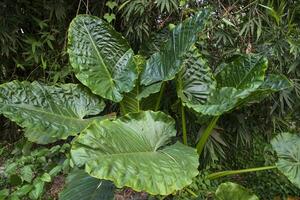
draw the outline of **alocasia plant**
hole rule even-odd
[[[253,54],[243,55],[236,55],[231,60],[220,65],[217,73],[213,74],[207,63],[208,63],[201,55],[195,47],[188,56],[184,66],[177,78],[177,91],[178,95],[181,100],[183,105],[188,107],[203,115],[214,116],[208,127],[204,132],[197,145],[197,149],[200,154],[219,117],[219,116],[236,108],[254,102],[261,100],[270,94],[291,87],[290,81],[282,75],[278,75],[270,74],[266,79],[265,72],[267,68],[267,60],[262,56]]]
[[[175,122],[172,118],[162,112],[140,111],[140,101],[151,94],[159,91],[162,82],[173,78],[181,68],[184,56],[189,49],[196,41],[197,35],[203,28],[209,16],[208,10],[203,10],[176,27],[161,51],[153,55],[147,60],[134,54],[125,39],[106,22],[96,17],[85,15],[79,15],[71,22],[68,34],[68,51],[71,64],[79,81],[88,87],[91,91],[79,85],[71,84],[49,86],[36,82],[31,83],[14,81],[0,86],[0,112],[26,129],[25,135],[32,141],[43,144],[49,143],[72,136],[78,136],[73,140],[71,152],[73,163],[78,166],[85,165],[85,171],[93,177],[100,179],[112,180],[117,187],[129,186],[138,191],[146,191],[151,194],[159,194],[166,195],[183,188],[192,182],[192,178],[198,174],[198,157],[196,150],[178,142],[168,146],[172,137],[176,136]],[[130,113],[113,121],[98,114],[104,109],[104,103],[97,95],[115,102],[120,102],[122,114]],[[157,61],[165,70],[157,81],[151,79],[156,77],[155,67]],[[64,192],[61,197],[69,196]],[[140,80],[145,85],[140,87]],[[88,181],[96,181],[91,179],[87,177]]]
[[[216,74],[213,72],[205,58],[195,46],[198,34],[203,30],[210,16],[210,10],[203,9],[174,28],[170,33],[170,37],[164,41],[159,50],[148,58],[135,54],[123,36],[115,31],[107,22],[96,17],[87,15],[79,15],[71,22],[68,34],[68,51],[71,64],[79,81],[88,88],[75,84],[66,84],[49,86],[36,82],[31,83],[15,81],[0,85],[0,112],[26,129],[25,134],[29,140],[42,144],[50,143],[73,136],[71,152],[72,163],[79,168],[85,166],[85,171],[75,171],[73,175],[69,177],[66,189],[61,195],[61,199],[74,199],[73,188],[84,188],[80,180],[85,181],[87,185],[84,191],[86,195],[92,191],[95,195],[90,198],[102,196],[101,192],[104,187],[112,188],[109,179],[118,187],[130,187],[137,191],[145,191],[154,195],[168,195],[189,185],[198,173],[199,155],[196,150],[178,142],[172,144],[171,139],[176,136],[175,121],[164,112],[143,111],[145,102],[151,102],[155,111],[159,109],[165,82],[175,79],[177,88],[177,94],[182,103],[183,141],[187,145],[187,133],[185,125],[185,113],[184,106],[192,109],[201,114],[215,116],[205,131],[197,146],[198,152],[201,152],[220,115],[235,108],[261,99],[271,93],[290,87],[290,82],[282,75],[270,75],[266,77],[267,61],[264,57],[257,55],[238,55],[231,60],[220,65]],[[104,108],[104,103],[100,97],[119,103],[122,116],[116,119],[111,119],[111,115],[103,116],[98,115]],[[292,162],[281,162],[278,168],[286,174],[292,182],[299,183],[299,174],[295,172],[297,168],[288,174],[284,172]],[[231,173],[212,174],[210,178],[214,178]],[[159,92],[158,97],[153,102],[150,95]],[[275,150],[281,146],[273,141]],[[106,199],[111,199],[113,195],[107,195]],[[81,198],[90,199],[88,195]],[[263,168],[276,168],[272,166]]]

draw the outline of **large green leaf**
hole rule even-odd
[[[196,47],[193,47],[188,53],[184,61],[182,71],[178,74],[177,81],[177,93],[183,102],[195,104],[204,104],[212,93],[216,88],[216,82],[214,78],[211,70],[207,62],[201,55]]]
[[[222,88],[214,90],[207,100],[204,104],[189,102],[183,102],[184,105],[195,110],[197,112],[205,115],[218,116],[223,114],[223,113],[231,111],[237,104],[239,100],[239,91],[232,87],[222,87]]]
[[[292,84],[284,75],[280,74],[269,74],[259,88],[253,92],[246,98],[242,100],[239,104],[245,104],[249,103],[258,102],[262,100],[268,96],[269,95],[276,92],[288,89],[292,87]]]
[[[278,160],[276,164],[277,168],[295,185],[299,188],[300,188],[300,136],[296,134],[286,133],[282,133],[278,135],[271,141],[272,146],[276,152],[278,157]]]
[[[158,194],[165,195],[169,194],[176,190],[179,190],[191,183],[193,178],[198,174],[198,156],[195,149],[191,148],[179,143],[174,144],[170,146],[165,146],[176,133],[174,120],[170,117],[161,112],[144,111],[146,112],[132,113],[113,121],[107,120],[99,121],[95,121],[86,129],[74,141],[71,152],[72,158],[75,164],[79,166],[85,164],[86,170],[90,175],[94,177],[113,181],[117,187],[122,187],[127,186],[132,188],[137,191],[145,191],[154,195]]]
[[[68,84],[57,86],[49,86],[36,82],[35,83],[14,81],[0,85],[0,113],[25,128],[25,134],[28,138],[31,141],[43,144],[53,142],[59,139],[65,139],[71,135],[75,135],[81,131],[90,123],[90,119],[84,119],[85,116],[95,115],[102,111],[104,107],[104,103],[97,97],[80,86],[73,84]]]
[[[216,198],[216,200],[259,200],[259,199],[256,195],[249,191],[245,188],[235,183],[229,182],[225,182],[227,183],[222,183],[218,188],[215,194]]]
[[[267,66],[267,60],[263,57],[254,54],[248,55],[240,55],[236,56],[229,62],[220,65],[220,69],[216,76],[218,88],[215,88],[215,84],[214,79],[205,61],[198,55],[194,53],[194,56],[187,59],[187,63],[184,67],[183,72],[187,75],[178,74],[179,96],[182,100],[184,105],[193,109],[201,114],[217,116],[230,111],[236,107],[244,105],[263,98],[270,94],[287,88],[291,86],[290,82],[282,75],[269,75],[265,80],[265,73]],[[197,90],[191,90],[192,92],[184,88],[193,86],[195,85],[199,85]]]
[[[186,53],[197,40],[197,34],[203,30],[205,25],[211,13],[205,9],[198,13],[194,16],[185,20],[185,21],[174,28],[171,33],[171,36],[164,46],[160,50],[160,51],[152,55],[147,61],[146,66],[141,76],[141,83],[144,85],[149,85],[157,82],[170,80],[174,78],[176,74],[180,71],[184,57]]]
[[[59,200],[73,200],[77,199],[84,200],[113,200],[114,198],[114,191],[115,187],[114,186],[110,181],[102,180],[97,179],[90,176],[84,171],[82,170],[75,170],[69,174],[66,181],[66,184],[63,190],[60,194],[59,196]]]
[[[76,72],[76,76],[82,83],[90,88],[92,92],[113,101],[118,102],[123,98],[122,93],[131,91],[137,78],[137,70],[133,58],[134,54],[132,50],[125,39],[118,33],[106,22],[94,16],[83,15],[79,15],[71,22],[68,34],[68,51],[71,64]]]
[[[235,57],[231,62],[221,64],[220,68],[221,68],[216,77],[218,82],[218,87],[232,87],[243,90],[252,91],[256,90],[263,82],[265,77],[265,72],[267,68],[267,59],[261,56],[253,54],[246,54],[244,55],[239,55]]]

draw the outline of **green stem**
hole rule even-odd
[[[183,105],[181,103],[181,112],[182,126],[183,138],[183,142],[186,146],[187,144],[187,134],[186,123],[185,110]]]
[[[161,99],[163,95],[165,87],[165,82],[163,82],[161,88],[159,96],[156,103],[155,110],[155,111],[159,110],[160,106]]]
[[[186,188],[184,189],[194,197],[198,197],[198,195],[196,195],[193,191],[188,188]]]
[[[214,179],[219,178],[225,176],[238,174],[243,173],[253,172],[257,171],[268,170],[278,168],[275,166],[267,166],[263,167],[251,168],[239,170],[232,170],[224,171],[213,173],[207,176],[208,179]]]
[[[196,146],[197,151],[200,156],[208,139],[211,134],[214,127],[215,127],[216,123],[218,120],[220,116],[215,116],[210,122],[205,130],[202,135],[197,145]]]

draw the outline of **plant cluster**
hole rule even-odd
[[[24,133],[27,142],[13,151],[13,158],[0,159],[0,198],[17,199],[46,199],[45,193],[58,176],[68,175],[64,189],[59,199],[112,199],[114,195],[136,190],[145,192],[135,195],[149,199],[211,199],[258,199],[248,190],[232,182],[251,188],[260,198],[270,199],[276,196],[299,195],[299,162],[298,135],[282,132],[299,133],[299,54],[300,50],[299,35],[299,3],[293,0],[277,1],[256,0],[251,2],[241,1],[168,1],[120,0],[98,1],[92,0],[66,1],[56,0],[45,2],[22,0],[17,3],[10,1],[0,2],[0,44],[0,82],[5,84],[0,85],[0,113],[7,118],[0,118],[2,139],[16,140]],[[243,175],[229,175],[254,171],[260,172]],[[56,166],[59,170],[55,175],[51,172]],[[234,191],[235,197],[231,196],[229,190]],[[2,147],[2,153],[7,154],[6,149]],[[262,150],[266,145],[268,152]]]
[[[60,177],[57,175],[67,174],[70,168],[68,154],[70,147],[68,143],[61,145],[55,145],[50,148],[42,147],[33,149],[33,143],[26,141],[20,142],[16,144],[12,152],[11,152],[13,156],[8,156],[11,157],[5,161],[4,168],[0,171],[1,181],[2,179],[1,188],[5,188],[0,190],[0,199],[6,199],[6,196],[13,200],[26,199],[47,199],[49,197],[55,198],[55,191],[51,192],[51,184],[55,184]],[[45,194],[48,187],[48,197]],[[63,187],[63,181],[60,186]]]
[[[269,61],[263,55],[251,53],[237,53],[226,59],[213,71],[206,57],[196,45],[198,35],[204,31],[212,15],[211,9],[206,8],[185,19],[181,24],[170,27],[170,32],[154,53],[135,54],[124,37],[107,22],[97,17],[89,15],[79,15],[72,20],[68,32],[68,55],[76,77],[82,84],[63,84],[49,85],[38,82],[14,81],[0,85],[0,113],[24,128],[26,137],[29,141],[39,144],[49,144],[62,140],[71,140],[70,158],[62,166],[70,166],[74,169],[69,175],[65,190],[60,194],[60,199],[65,200],[80,196],[84,199],[112,199],[115,188],[129,187],[136,191],[144,191],[151,195],[167,196],[185,188],[196,198],[198,194],[187,188],[199,173],[199,158],[221,115],[235,109],[259,102],[271,94],[291,88],[292,84],[285,76],[279,73],[266,73]],[[233,170],[210,173],[201,179],[209,180],[235,174],[264,170],[279,169],[295,186],[300,187],[299,176],[299,146],[300,139],[297,134],[283,133],[272,140],[271,144],[278,157],[277,165],[238,170]],[[36,160],[34,152],[38,154],[45,151],[38,149],[29,154],[30,163],[24,162],[28,157],[21,157],[20,161],[27,168],[13,175],[19,163],[8,164],[5,176],[34,184],[25,187],[30,199],[39,199],[42,193],[44,182],[49,182],[54,174],[52,169],[38,177],[28,176],[32,170],[29,164]],[[228,182],[219,185],[212,195],[217,199],[259,199],[256,195],[236,183]],[[187,111],[208,119],[206,127],[195,141],[190,141],[186,121]],[[178,97],[171,107],[180,109],[180,122],[176,124],[168,108],[161,103],[166,89],[173,87]],[[120,111],[117,115],[103,111],[106,105],[104,99],[119,105]],[[46,149],[45,158],[65,147],[55,146],[50,149]],[[14,193],[7,190],[2,190],[3,195],[17,196],[19,189]],[[174,141],[175,135],[181,135],[183,144],[179,141]],[[181,126],[180,130],[175,128]]]

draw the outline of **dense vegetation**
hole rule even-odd
[[[105,199],[216,199],[220,200],[251,199],[279,199],[296,198],[300,196],[300,84],[299,80],[300,50],[300,3],[296,0],[273,1],[269,0],[241,1],[133,0],[113,0],[107,1],[85,0],[74,1],[68,0],[31,1],[27,0],[5,0],[0,3],[0,122],[0,199]]]

